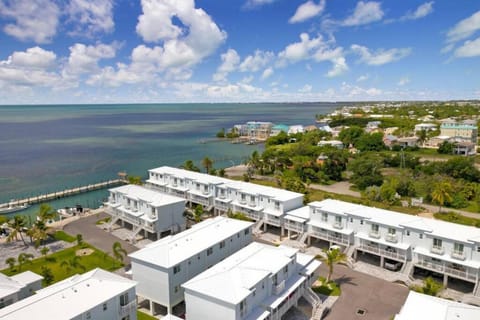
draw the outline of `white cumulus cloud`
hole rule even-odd
[[[466,41],[463,45],[455,50],[454,55],[457,57],[473,57],[480,56],[480,37],[474,40],[470,40]]]
[[[464,19],[460,21],[453,27],[447,32],[447,43],[450,43],[462,40],[467,38],[474,34],[476,31],[480,30],[480,11],[477,11],[469,17]]]
[[[414,12],[407,12],[407,14],[401,18],[399,19],[402,20],[414,20],[422,18],[432,13],[433,11],[433,7],[434,1],[430,1],[423,4],[418,7],[417,8]]]
[[[313,52],[317,49],[323,44],[323,40],[321,36],[311,39],[307,33],[302,33],[300,36],[300,42],[297,42],[287,45],[284,50],[279,53],[278,56],[280,60],[280,64],[283,64],[287,62],[297,62],[309,58]]]
[[[91,72],[95,72],[99,70],[98,62],[102,59],[106,59],[115,57],[118,46],[116,43],[110,45],[104,44],[88,45],[77,43],[69,48],[70,52],[67,64],[65,68],[65,72],[69,75],[78,75]]]
[[[289,23],[296,23],[303,22],[321,14],[325,8],[325,6],[326,0],[321,0],[317,5],[314,1],[309,0],[298,7],[294,15],[289,19]]]
[[[356,80],[357,82],[361,82],[365,81],[369,79],[369,75],[367,74],[359,76]]]
[[[350,47],[352,51],[360,56],[359,61],[369,65],[383,65],[392,62],[397,61],[411,54],[411,48],[394,48],[386,50],[381,49],[376,51],[372,53],[367,47],[354,44]]]
[[[82,35],[91,36],[100,32],[109,33],[114,30],[113,11],[113,0],[98,0],[94,1],[88,0],[70,0],[69,4],[67,5],[66,10],[69,16],[69,20],[74,24],[74,28],[71,33],[75,35]]]
[[[46,69],[52,66],[56,59],[56,55],[54,52],[45,50],[37,46],[35,47],[29,48],[25,51],[16,51],[5,61],[0,62],[1,65],[7,66],[27,68],[40,69]]]
[[[308,93],[312,91],[312,86],[308,84],[305,85],[301,88],[298,90],[298,92],[303,93]]]
[[[410,81],[409,77],[404,77],[400,78],[400,79],[397,84],[399,86],[404,86],[409,83],[410,83]]]
[[[242,72],[256,72],[264,67],[271,61],[274,56],[274,54],[273,53],[268,51],[256,50],[253,55],[250,55],[245,58],[241,63],[238,69]]]
[[[221,55],[222,64],[219,66],[216,72],[213,76],[214,81],[222,81],[226,80],[226,76],[230,73],[236,70],[240,62],[240,57],[237,52],[233,49],[229,49],[227,52]]]
[[[268,78],[273,75],[274,71],[272,67],[265,69],[262,74],[261,79],[264,80]]]
[[[278,0],[247,0],[244,5],[244,8],[251,9],[252,9],[263,6],[264,5],[273,3],[274,2]]]
[[[347,26],[356,26],[368,24],[382,19],[384,15],[380,2],[371,1],[369,2],[359,1],[352,15],[348,17],[343,21],[342,25]]]
[[[36,43],[47,43],[51,42],[56,33],[59,20],[60,11],[56,3],[50,0],[2,0],[0,3],[0,16],[4,16],[8,19],[14,20],[14,22],[6,24],[3,29],[5,33],[22,41],[32,41]]]

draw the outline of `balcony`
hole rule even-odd
[[[378,255],[384,256],[390,258],[398,260],[405,260],[406,256],[404,252],[400,252],[396,251],[399,249],[391,248],[388,250],[381,248],[377,246],[362,243],[359,247],[360,250]]]
[[[333,228],[338,229],[343,229],[343,224],[340,222],[336,222],[333,224]]]
[[[315,237],[328,241],[332,241],[332,242],[345,245],[349,245],[349,242],[347,238],[332,235],[327,232],[323,232],[318,230],[312,229],[311,233],[310,231],[309,233]]]
[[[304,232],[305,230],[304,225],[302,224],[298,224],[295,222],[285,221],[284,224],[285,229],[297,232]]]
[[[385,240],[392,243],[396,243],[398,242],[398,238],[396,234],[387,234],[387,237],[386,235]]]
[[[240,204],[245,205],[247,203],[246,199],[240,199],[239,202]]]
[[[249,202],[248,206],[251,207],[255,207],[256,205],[256,203],[254,202]]]
[[[275,295],[279,295],[285,288],[285,280],[282,281],[282,282],[277,285],[274,284],[272,288],[272,290]]]
[[[432,246],[430,252],[435,254],[442,255],[444,254],[444,248],[439,246]]]
[[[465,267],[456,265],[452,266],[446,266],[441,262],[427,261],[423,260],[419,260],[414,263],[419,266],[430,270],[435,271],[469,281],[476,281],[476,276],[475,272],[469,272]]]
[[[220,210],[227,211],[230,207],[228,203],[224,203],[219,201],[216,201],[215,204],[215,208]]]
[[[137,308],[136,302],[137,301],[133,300],[122,307],[120,304],[119,313],[120,318],[123,318],[127,316],[128,315],[135,313]]]
[[[462,261],[466,259],[466,256],[464,252],[462,251],[455,251],[455,250],[451,252],[451,257],[458,260],[462,260]]]
[[[380,234],[378,231],[370,231],[369,233],[369,237],[376,239],[379,239],[381,235]]]

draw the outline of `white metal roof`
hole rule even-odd
[[[161,174],[169,174],[177,177],[186,178],[198,181],[202,183],[219,185],[220,187],[236,189],[241,192],[254,195],[261,195],[276,200],[285,201],[297,198],[303,198],[303,194],[276,188],[241,181],[237,181],[201,173],[165,166],[149,170],[151,172]]]
[[[12,279],[21,283],[25,284],[29,284],[34,282],[43,280],[43,276],[42,276],[30,271],[26,271],[21,273],[20,273],[11,277],[11,279]]]
[[[276,273],[291,261],[296,254],[298,250],[288,247],[277,247],[255,242],[242,249],[211,268],[198,275],[182,285],[185,288],[219,300],[234,304],[237,304],[251,293],[251,288],[270,275]]]
[[[166,205],[180,202],[184,203],[185,199],[163,193],[140,186],[136,185],[129,185],[131,184],[109,189],[109,191],[122,193],[129,198],[135,200],[139,200],[144,201],[150,204],[155,207],[160,207]]]
[[[286,214],[286,218],[290,219],[290,217],[294,217],[301,218],[303,221],[311,219],[310,218],[310,209],[308,206],[304,206],[297,209],[289,211]],[[294,220],[295,222],[295,218],[290,220]]]
[[[207,249],[215,244],[232,236],[253,225],[253,223],[219,216],[202,222],[195,225],[191,228],[173,236],[169,236],[161,239],[150,244],[144,248],[129,255],[132,259],[136,260],[145,261],[164,268],[168,268],[177,264]]]
[[[427,295],[422,294],[412,291],[411,290],[399,314],[395,315],[395,320],[429,319],[456,320],[476,320],[480,319],[480,308],[473,306]]]
[[[98,268],[84,274],[71,277],[48,287],[40,290],[34,295],[6,307],[0,310],[0,318],[3,320],[30,320],[32,317],[38,320],[58,320],[71,319],[112,298],[119,295],[135,286],[136,282]]]

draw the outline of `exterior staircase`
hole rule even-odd
[[[261,228],[265,222],[264,218],[261,219],[255,222],[254,226],[253,227],[253,234],[255,235],[259,235],[261,232]]]
[[[300,233],[302,234],[298,235],[297,240],[299,242],[303,244],[304,244],[308,237],[308,233],[307,232],[303,232],[305,233]]]
[[[320,320],[322,316],[323,312],[322,302],[321,300],[315,292],[309,287],[307,287],[304,292],[303,297],[311,304],[313,309],[312,312],[311,320]]]
[[[112,229],[112,227],[121,219],[118,217],[113,217],[111,221],[103,226],[103,229],[108,230],[110,233]]]
[[[130,239],[131,243],[136,243],[136,238],[138,234],[142,229],[142,227],[141,226],[137,226],[133,231],[131,235],[129,237],[129,241]]]

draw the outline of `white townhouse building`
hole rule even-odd
[[[164,313],[173,313],[173,307],[182,302],[184,298],[182,284],[249,244],[252,240],[252,223],[223,217],[215,217],[194,225],[192,228],[175,235],[166,237],[155,242],[140,250],[129,255],[131,259],[133,279],[138,282],[137,295],[149,301],[151,314]]]
[[[33,295],[0,310],[0,320],[63,320],[67,319],[76,320],[137,320],[136,313],[135,282],[115,274],[97,268],[89,272],[80,275],[76,275],[38,291]]]
[[[480,319],[480,308],[472,305],[457,302],[414,292],[415,291],[410,291],[408,296],[400,312],[395,316],[394,320],[430,319],[459,320],[476,320]]]
[[[359,254],[366,254],[377,258],[381,266],[392,269],[396,265],[407,275],[412,275],[416,271],[433,273],[443,277],[445,287],[451,278],[458,279],[471,284],[474,293],[479,292],[480,268],[480,228],[471,227],[432,219],[419,217],[371,207],[343,202],[343,201],[328,199],[323,201],[309,203],[310,219],[307,223],[308,235],[308,242],[312,237],[327,241],[331,244],[343,245],[356,259]]]
[[[185,290],[186,320],[235,320],[266,319],[273,320],[280,319],[292,306],[296,306],[299,298],[307,292],[316,278],[316,271],[321,263],[312,256],[303,254],[296,249],[282,246],[278,247],[254,242],[216,265],[183,284]]]
[[[110,194],[107,202],[105,204],[105,212],[112,216],[112,221],[105,227],[111,230],[112,226],[117,223],[132,230],[129,241],[135,242],[136,236],[142,231],[145,238],[159,239],[163,235],[176,233],[186,229],[186,220],[184,216],[185,206],[185,199],[158,192],[144,187],[133,185],[125,185],[113,189],[109,189]]]
[[[0,273],[0,309],[32,295],[37,291],[42,288],[42,283],[43,277],[33,272],[29,271],[26,271],[10,277]]]
[[[242,213],[254,220],[263,223],[265,229],[269,225],[282,228],[282,218],[286,212],[303,206],[303,194],[256,184],[233,180],[171,167],[165,166],[149,170],[149,178],[146,182],[152,189],[182,197],[191,204],[201,204],[208,210],[214,210],[214,214],[224,214],[229,211]]]

